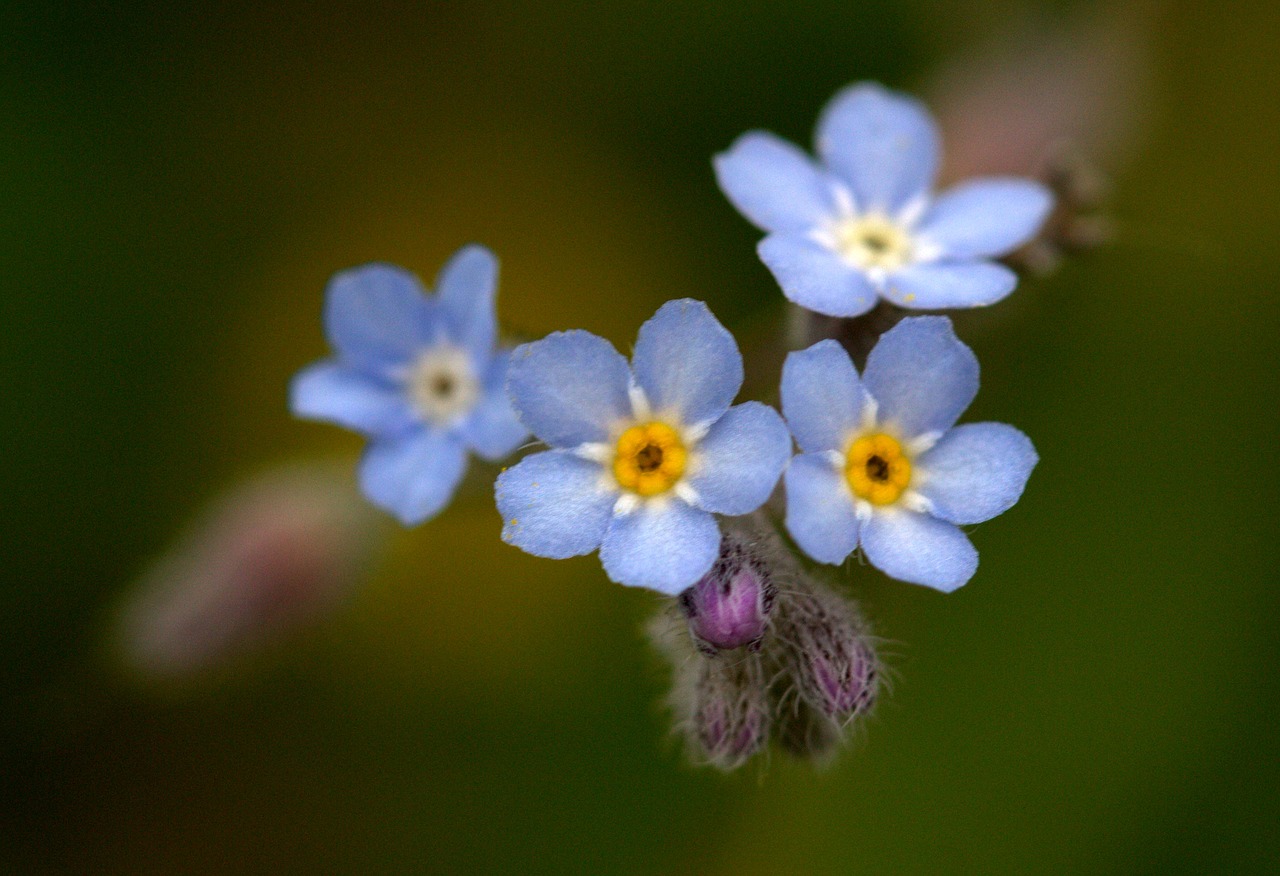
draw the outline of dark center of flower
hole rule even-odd
[[[874,268],[888,271],[897,269],[910,260],[912,248],[910,231],[894,220],[879,214],[869,214],[846,219],[834,229],[836,250],[862,268]]]
[[[453,394],[455,387],[455,382],[451,376],[446,374],[439,374],[433,380],[432,385],[432,389],[436,396],[442,399],[446,399]]]
[[[892,242],[883,234],[872,231],[864,232],[862,240],[862,245],[876,255],[880,255],[888,251],[892,247]]]
[[[643,497],[656,496],[673,488],[683,476],[688,458],[688,452],[679,433],[667,423],[655,421],[633,426],[625,430],[618,440],[612,469],[619,486]]]
[[[890,463],[885,459],[879,455],[873,454],[867,458],[865,465],[865,470],[868,478],[874,481],[882,483],[887,482],[890,476]]]
[[[635,458],[635,463],[640,472],[648,474],[657,470],[662,466],[664,455],[663,447],[650,442],[637,452]]]
[[[475,377],[470,359],[466,352],[458,348],[442,344],[423,351],[406,376],[407,390],[410,401],[427,420],[439,424],[452,423],[471,409],[479,399],[482,389]]]
[[[889,505],[897,502],[911,482],[911,462],[903,446],[896,438],[884,433],[875,433],[862,436],[851,442],[846,452],[845,473],[849,486],[855,497],[875,505]]]

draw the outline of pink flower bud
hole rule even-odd
[[[771,714],[766,682],[758,659],[748,656],[738,660],[700,658],[692,669],[699,674],[692,688],[692,708],[688,728],[691,743],[698,749],[709,763],[726,770],[737,768],[766,745],[771,725]]]
[[[735,533],[726,533],[722,540],[720,556],[710,571],[699,581],[680,595],[680,605],[688,621],[690,633],[701,651],[713,655],[719,651],[745,647],[757,651],[766,632],[777,591],[770,579],[770,572],[762,555],[749,540]]]
[[[692,760],[728,771],[737,768],[766,746],[771,732],[773,709],[770,686],[775,666],[767,669],[763,655],[748,652],[735,654],[708,654],[695,646],[682,612],[671,602],[649,623],[648,632],[655,646],[665,655],[671,665],[673,685],[667,700],[676,720],[676,731],[683,737]]]
[[[668,702],[693,759],[728,771],[740,767],[775,739],[784,751],[815,764],[829,759],[846,739],[851,722],[873,708],[879,686],[880,667],[869,632],[856,603],[825,586],[804,569],[770,526],[758,521],[731,521],[722,542],[721,556],[710,573],[676,600],[669,600],[647,628],[651,640],[671,665],[673,682]]]
[[[879,672],[878,660],[866,634],[864,624],[852,604],[817,582],[800,576],[780,603],[777,620],[778,641],[783,662],[803,699],[821,714],[840,721],[846,721],[870,710],[876,698]]]
[[[124,662],[151,677],[176,677],[209,668],[285,634],[333,609],[362,577],[370,550],[382,529],[372,508],[357,495],[349,474],[313,464],[277,470],[237,486],[202,515],[141,580],[123,610],[118,634]]]

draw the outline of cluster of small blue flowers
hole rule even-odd
[[[969,581],[977,568],[977,552],[960,527],[993,518],[1016,503],[1038,458],[1029,439],[1010,425],[956,423],[979,389],[978,362],[944,315],[905,317],[904,311],[989,306],[1014,290],[1018,276],[999,261],[1033,239],[1054,204],[1049,190],[1032,180],[985,177],[933,194],[940,139],[930,114],[916,101],[868,83],[839,92],[819,118],[815,159],[770,133],[746,133],[713,162],[720,188],[744,216],[767,233],[757,251],[788,299],[801,309],[807,343],[827,325],[826,338],[786,356],[780,387],[781,413],[755,400],[734,404],[743,383],[743,358],[732,335],[701,301],[669,301],[641,326],[630,363],[606,339],[575,329],[509,349],[498,345],[495,313],[497,259],[484,247],[465,247],[444,267],[430,298],[412,275],[392,266],[372,265],[336,275],[327,292],[325,326],[336,356],[301,371],[291,388],[293,412],[357,429],[371,439],[358,473],[365,496],[409,525],[429,519],[449,504],[473,453],[488,461],[504,460],[533,437],[546,446],[497,475],[495,490],[504,541],[539,557],[564,558],[597,552],[610,580],[674,596],[654,632],[678,669],[674,707],[694,749],[721,767],[736,767],[774,738],[788,751],[817,756],[875,699],[878,662],[857,607],[806,571],[808,561],[839,566],[859,547],[869,563],[894,578],[950,592]],[[874,309],[894,325],[881,335],[866,315]],[[778,534],[779,522],[807,559],[802,563]]]

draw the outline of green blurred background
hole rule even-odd
[[[223,674],[185,685],[146,686],[112,669],[103,641],[127,587],[211,494],[272,462],[328,454],[355,460],[361,442],[338,429],[291,420],[284,405],[289,375],[326,351],[318,317],[330,273],[371,259],[398,261],[429,278],[461,243],[484,241],[503,258],[500,312],[521,333],[582,326],[629,346],[640,322],[668,297],[702,297],[742,338],[759,337],[783,315],[780,295],[752,251],[757,236],[715,189],[708,158],[747,128],[766,127],[805,144],[819,108],[839,86],[864,77],[916,89],[948,58],[1029,19],[1051,30],[1092,14],[1085,4],[837,2],[429,4],[401,12],[317,4],[125,7],[9,2],[0,13],[0,258],[4,440],[0,614],[0,870],[18,873],[445,872],[650,873],[1243,873],[1280,869],[1280,660],[1277,519],[1278,198],[1276,4],[1154,4],[1136,17],[1150,38],[1151,94],[1142,143],[1116,180],[1117,243],[1025,285],[1001,307],[958,321],[984,365],[984,388],[968,418],[1012,421],[1034,438],[1043,459],[1020,506],[974,534],[984,562],[972,584],[947,598],[854,566],[849,584],[892,647],[897,684],[851,750],[826,772],[783,760],[730,777],[686,766],[666,735],[662,672],[639,631],[655,599],[607,583],[596,560],[537,561],[497,542],[498,518],[481,482],[432,524],[398,533],[346,610]]]

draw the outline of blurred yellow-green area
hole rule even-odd
[[[184,683],[145,682],[115,666],[111,626],[133,583],[213,495],[274,463],[336,456],[353,468],[362,441],[344,430],[290,418],[285,387],[296,369],[328,352],[319,321],[323,287],[333,271],[374,259],[401,263],[428,279],[460,244],[483,241],[502,258],[501,319],[521,336],[585,327],[628,349],[638,326],[667,298],[701,297],[749,348],[782,323],[783,299],[753,250],[758,235],[716,190],[709,157],[757,126],[807,144],[817,111],[840,86],[865,78],[921,93],[949,60],[1030,26],[1053,35],[1115,7],[1060,3],[434,3],[389,10],[374,4],[68,4],[13,1],[0,10],[0,209],[4,579],[0,594],[0,871],[18,873],[544,873],[623,874],[1260,873],[1280,869],[1280,605],[1276,363],[1280,360],[1277,5],[1269,2],[1134,5],[1127,20],[1144,45],[1140,132],[1114,179],[1115,242],[1024,284],[1006,303],[956,320],[983,365],[983,390],[966,418],[1011,421],[1034,438],[1042,460],[1020,505],[973,533],[983,564],[970,585],[947,597],[851,564],[847,583],[888,643],[896,684],[848,752],[826,771],[775,757],[733,776],[686,765],[659,704],[667,681],[640,631],[657,598],[608,583],[595,559],[540,561],[502,544],[487,479],[479,471],[445,515],[414,530],[398,529],[346,605],[275,645]]]

